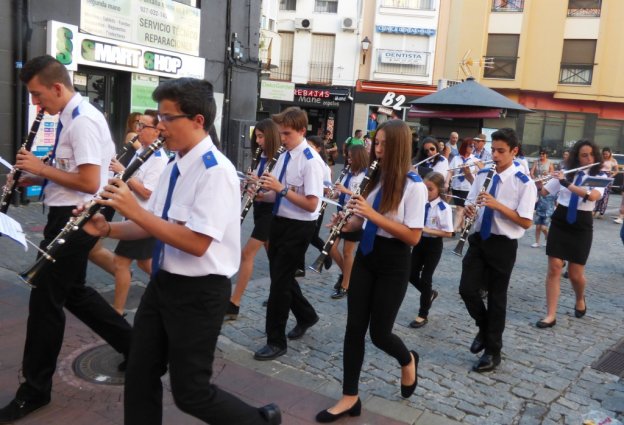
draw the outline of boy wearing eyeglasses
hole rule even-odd
[[[158,425],[162,423],[162,391],[161,376],[169,369],[173,397],[177,406],[183,411],[209,424],[280,424],[282,419],[278,407],[273,404],[257,409],[211,384],[214,352],[231,292],[231,276],[238,271],[240,260],[240,223],[238,215],[232,213],[240,208],[239,181],[234,166],[215,146],[208,133],[216,114],[212,85],[206,81],[190,78],[182,78],[161,83],[152,95],[159,105],[158,128],[169,149],[176,152],[176,156],[166,167],[146,209],[142,208],[126,184],[115,178],[106,186],[99,203],[112,207],[129,220],[119,223],[107,223],[98,215],[85,226],[85,230],[96,236],[127,240],[154,236],[157,240],[152,262],[152,277],[139,306],[134,323],[133,338],[126,374],[124,397],[125,423],[135,425]]]

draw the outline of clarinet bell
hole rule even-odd
[[[325,255],[321,253],[312,265],[308,266],[308,269],[315,272],[319,274],[322,272],[323,264],[324,266]]]
[[[454,254],[460,257],[463,257],[463,251],[464,243],[466,243],[462,240],[459,240],[457,244],[453,251],[452,250],[453,254]]]

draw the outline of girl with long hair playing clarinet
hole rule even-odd
[[[248,241],[242,250],[240,267],[238,275],[238,279],[226,311],[225,320],[236,320],[239,313],[241,299],[253,272],[253,265],[256,254],[263,246],[267,249],[274,202],[274,197],[268,196],[264,200],[263,192],[259,191],[253,206],[254,228]],[[266,163],[274,156],[280,145],[280,138],[277,126],[271,119],[264,119],[256,124],[251,140],[252,153],[259,147],[263,150],[258,165],[248,178],[255,182],[263,174]]]
[[[428,323],[428,314],[433,301],[438,297],[438,292],[432,289],[432,278],[441,257],[443,246],[443,237],[452,237],[453,225],[451,207],[440,198],[444,195],[445,176],[433,171],[425,176],[424,182],[428,191],[428,201],[425,207],[425,214],[423,234],[419,244],[413,248],[411,258],[411,269],[410,282],[420,293],[420,309],[417,317],[408,325],[412,328],[420,328]]]
[[[400,120],[391,120],[379,125],[375,135],[374,147],[371,153],[371,163],[378,160],[380,165],[372,175],[362,194],[352,196],[347,208],[353,210],[354,216],[349,224],[351,229],[361,227],[365,219],[364,231],[353,267],[350,288],[348,294],[348,313],[344,344],[344,364],[343,396],[334,406],[317,414],[316,421],[324,423],[332,422],[345,415],[358,416],[361,411],[361,402],[358,396],[358,383],[365,352],[365,336],[369,328],[372,343],[396,359],[401,367],[401,395],[405,398],[411,396],[417,385],[418,353],[407,349],[399,337],[392,333],[393,324],[406,292],[410,272],[409,265],[410,247],[418,243],[422,233],[424,218],[424,207],[427,197],[427,190],[419,176],[410,171],[411,132],[406,123]]]

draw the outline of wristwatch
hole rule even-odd
[[[586,193],[583,198],[585,202],[586,201],[587,201],[591,193],[591,190],[588,189],[586,192]]]
[[[285,197],[286,197],[286,196],[288,192],[288,187],[285,186],[280,192],[279,191],[280,196]]]

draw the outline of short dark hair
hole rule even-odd
[[[509,146],[510,150],[519,147],[519,143],[516,131],[510,128],[502,128],[492,133],[491,138],[492,142],[497,141],[503,141]]]
[[[49,55],[42,55],[34,58],[26,62],[20,72],[19,78],[24,84],[28,84],[35,76],[38,76],[41,83],[47,87],[51,87],[55,83],[60,83],[73,92],[74,90],[72,82],[68,72],[64,65],[60,63],[57,59]]]
[[[357,133],[362,133],[362,130],[360,129],[356,129],[354,133],[355,136]]]
[[[156,126],[158,125],[159,121],[158,117],[158,113],[156,110],[150,109],[146,109],[143,114],[143,115],[150,116],[152,119],[153,125]]]
[[[200,115],[204,116],[204,123],[203,128],[207,132],[214,123],[216,112],[216,103],[214,99],[213,88],[212,84],[206,80],[184,77],[186,78],[172,79],[161,82],[152,95],[153,100],[160,102],[164,100],[169,100],[177,103],[182,112],[191,116]]]

